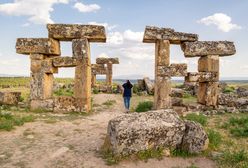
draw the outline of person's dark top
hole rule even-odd
[[[122,85],[124,89],[123,97],[132,97],[132,90],[131,90],[133,86],[131,83],[125,83]]]

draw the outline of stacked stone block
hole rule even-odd
[[[108,92],[112,92],[112,79],[113,71],[112,73],[113,69],[113,64],[119,64],[119,59],[117,58],[97,58],[96,60],[96,64],[102,65],[102,66],[106,67],[106,80],[107,90]],[[101,72],[101,69],[100,70]]]
[[[160,109],[171,108],[172,104],[171,99],[171,77],[186,76],[187,72],[187,64],[170,64],[170,44],[180,44],[186,41],[196,41],[199,37],[195,34],[183,33],[179,32],[175,32],[174,29],[153,27],[147,26],[144,35],[143,42],[148,43],[155,43],[155,81],[154,104],[154,109]]]
[[[106,42],[105,28],[103,26],[89,25],[53,24],[48,24],[47,26],[49,38],[18,38],[16,44],[16,52],[20,54],[25,54],[30,55],[31,63],[31,84],[30,88],[31,109],[40,109],[38,108],[68,112],[72,110],[75,111],[85,111],[89,112],[91,109],[91,73],[90,50],[90,46],[89,42]],[[70,98],[58,98],[54,99],[52,96],[53,80],[53,74],[58,72],[58,68],[62,67],[75,67],[75,75],[74,96]],[[60,41],[72,41],[73,57],[60,57]],[[66,100],[71,105],[69,109],[60,105],[65,103]]]
[[[216,107],[218,102],[218,98],[219,72],[219,57],[222,56],[226,56],[235,54],[236,51],[233,42],[225,41],[199,41],[195,42],[186,42],[181,45],[182,49],[184,52],[185,57],[200,57],[198,61],[198,73],[188,73],[188,76],[184,79],[186,79],[186,82],[197,82],[199,83],[199,87],[197,96],[198,102],[207,106],[211,106]]]

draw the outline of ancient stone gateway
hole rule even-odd
[[[30,89],[31,109],[45,109],[49,110],[70,112],[71,111],[85,111],[89,112],[91,109],[91,72],[90,49],[90,42],[106,42],[106,35],[104,26],[86,25],[55,24],[48,24],[47,26],[49,38],[18,38],[16,44],[16,52],[20,54],[25,54],[30,55],[31,63],[31,84]],[[53,79],[53,74],[58,72],[58,67],[75,67],[75,72],[74,97],[62,97],[54,98],[52,97]],[[60,41],[72,41],[72,57],[61,57],[60,46]]]
[[[176,32],[172,29],[168,28],[163,28],[153,27],[147,26],[144,35],[143,42],[148,43],[155,43],[155,80],[154,103],[154,109],[158,109],[171,108],[172,104],[171,103],[171,96],[170,98],[171,90],[171,77],[176,76],[187,76],[187,64],[170,64],[170,44],[180,44],[186,41],[197,41],[199,37],[195,34],[190,34],[186,33]]]
[[[96,60],[96,64],[92,64],[92,87],[95,87],[96,83],[96,75],[106,75],[106,80],[107,90],[110,94],[112,91],[112,68],[113,64],[119,64],[119,59],[117,58],[97,58]]]
[[[199,83],[199,87],[197,97],[198,102],[204,105],[216,107],[218,102],[219,88],[218,89],[219,83],[219,57],[222,56],[227,56],[232,55],[236,53],[236,50],[233,42],[225,41],[199,41],[195,42],[186,42],[181,45],[181,47],[184,52],[185,57],[200,57],[198,61],[198,71],[200,72],[194,73],[188,73],[187,77],[185,78],[186,82],[197,82]]]
[[[194,34],[184,33],[180,32],[176,32],[172,29],[168,28],[163,28],[153,27],[147,26],[144,35],[143,42],[148,43],[155,43],[155,82],[154,105],[154,109],[171,108],[171,87],[170,78],[173,76],[186,76],[185,79],[188,82],[199,82],[199,87],[197,95],[198,102],[204,105],[216,107],[218,100],[218,92],[219,70],[219,56],[227,56],[235,54],[236,51],[233,42],[225,41],[198,41],[198,35]],[[180,44],[186,58],[187,57],[200,57],[198,64],[198,73],[187,73],[187,64],[170,64],[170,44]]]

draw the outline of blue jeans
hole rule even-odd
[[[122,97],[124,98],[124,102],[125,108],[129,110],[130,106],[130,101],[131,97]]]

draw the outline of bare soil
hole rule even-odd
[[[25,124],[24,126],[18,127],[14,130],[10,132],[2,131],[0,133],[0,168],[10,168],[14,167],[19,168],[107,168],[105,167],[130,168],[136,167],[145,168],[152,168],[192,167],[194,166],[202,168],[211,168],[216,167],[216,164],[208,158],[200,157],[187,158],[187,159],[175,157],[164,157],[163,160],[149,159],[148,162],[138,161],[123,161],[116,165],[108,166],[103,159],[99,157],[98,152],[104,141],[106,134],[108,121],[113,118],[119,115],[124,115],[124,109],[121,95],[105,94],[94,95],[94,104],[96,111],[92,115],[86,116],[82,116],[75,118],[75,116],[68,114],[51,114],[53,113],[40,114],[42,118],[37,118],[35,122]],[[101,105],[108,100],[115,100],[116,102],[111,106]]]

